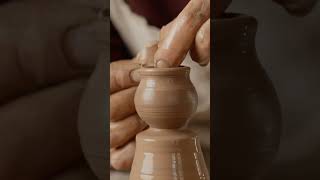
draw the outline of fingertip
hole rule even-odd
[[[133,69],[130,73],[130,77],[132,81],[136,83],[140,82],[141,78],[140,73],[140,68],[135,68],[137,69]]]
[[[155,62],[155,67],[164,68],[172,67],[176,67],[180,65],[184,59],[187,53],[187,52],[184,51],[182,52],[177,49],[171,48],[170,49],[166,48],[159,48],[155,54],[155,58],[154,56]]]
[[[156,61],[156,67],[161,68],[169,68],[170,66],[170,64],[168,63],[169,62],[163,59],[160,59]]]

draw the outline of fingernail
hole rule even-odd
[[[136,82],[140,82],[140,78],[141,80],[140,75],[139,69],[141,68],[135,68],[137,69],[133,69],[130,73],[130,76],[132,80],[132,81]]]
[[[169,65],[168,61],[161,59],[159,60],[157,60],[156,63],[156,67],[161,68],[169,68],[170,67],[170,63]]]

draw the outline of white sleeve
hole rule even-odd
[[[159,28],[149,25],[144,17],[138,15],[131,11],[130,7],[122,0],[110,0],[110,17],[113,24],[119,33],[121,37],[133,55],[137,54],[148,42],[153,42],[158,40],[159,34]]]

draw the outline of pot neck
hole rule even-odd
[[[255,55],[255,39],[257,28],[257,22],[255,18],[250,16],[239,14],[233,14],[225,14],[222,18],[216,19],[212,21],[214,29],[213,33],[215,38],[213,39],[214,43],[213,47],[214,49],[215,55],[214,59],[219,61],[220,57],[231,56],[250,56]]]

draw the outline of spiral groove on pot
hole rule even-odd
[[[140,117],[152,127],[162,129],[173,129],[183,127],[195,111],[197,106],[197,93],[189,78],[190,67],[178,67],[176,68],[142,68],[141,73],[142,79],[136,92],[135,101],[136,110]]]

